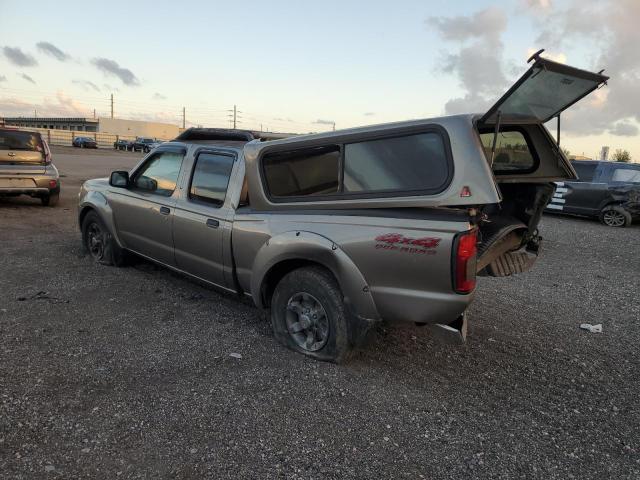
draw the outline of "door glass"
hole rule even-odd
[[[576,181],[583,182],[592,182],[593,180],[597,165],[595,164],[582,164],[578,162],[572,162],[572,165],[576,171],[578,175],[578,180]]]
[[[171,196],[175,189],[183,157],[183,153],[171,152],[159,152],[150,159],[143,167],[141,171],[137,173],[133,182],[136,188],[166,197]]]
[[[233,156],[210,153],[202,153],[197,157],[189,192],[189,197],[192,199],[209,203],[220,206],[224,203],[229,180],[234,162]]]
[[[633,183],[640,184],[640,169],[624,168],[616,168],[613,172],[612,178],[612,182],[618,182]]]

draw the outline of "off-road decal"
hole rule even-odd
[[[410,238],[398,233],[390,233],[375,237],[376,244],[375,249],[394,250],[413,254],[432,255],[436,254],[436,250],[441,240],[440,238],[432,237]]]

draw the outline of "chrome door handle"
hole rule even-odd
[[[214,219],[209,218],[209,219],[206,220],[206,225],[209,227],[214,228],[218,228],[219,226],[219,221]]]
[[[168,215],[170,213],[170,209],[168,207],[162,206],[161,206],[159,210],[159,212],[163,215]]]

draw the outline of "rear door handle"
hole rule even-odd
[[[214,219],[209,218],[209,219],[206,220],[206,225],[209,227],[214,228],[218,228],[219,226],[219,221]]]
[[[168,215],[170,213],[170,209],[168,207],[162,206],[161,206],[159,210],[159,212],[163,215]]]

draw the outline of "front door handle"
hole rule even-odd
[[[219,226],[219,221],[214,219],[209,218],[209,219],[206,220],[206,225],[209,227],[214,228],[218,228]]]
[[[165,206],[161,206],[159,210],[159,212],[163,215],[168,215],[170,213],[170,209],[169,208]]]

